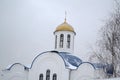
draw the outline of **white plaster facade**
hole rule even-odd
[[[55,37],[57,36],[57,40],[56,38],[57,42],[56,40],[56,46],[55,50],[58,51],[65,52],[74,53],[74,39],[75,33],[74,32],[66,31],[58,31],[54,33]],[[64,42],[63,47],[64,48],[60,48],[59,41],[60,43],[60,35],[63,34],[64,35],[64,39],[63,44]],[[67,36],[70,35],[71,37],[70,48],[67,47]]]
[[[12,65],[8,68],[11,70],[7,70],[7,69],[2,71],[2,80],[28,80],[28,72],[29,72],[27,68],[23,67],[25,66],[19,63],[16,63]]]
[[[61,57],[57,54],[51,53],[53,52],[50,52],[43,54],[38,57],[34,62],[34,64],[33,64],[29,73],[29,80],[39,80],[39,75],[42,74],[43,74],[44,78],[43,76],[44,80],[46,80],[46,71],[49,70],[50,70],[50,80],[52,80],[52,78],[53,74],[57,74],[57,80],[69,80],[69,76],[68,78],[69,74],[69,69],[66,69],[64,63],[64,62]]]
[[[82,80],[95,79],[94,73],[95,69],[94,69],[93,65],[92,65],[89,63],[82,63],[78,68],[77,70],[73,70],[71,73],[71,80],[80,80],[78,79]]]

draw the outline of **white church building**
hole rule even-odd
[[[2,80],[88,80],[104,78],[105,72],[103,72],[103,66],[98,65],[96,65],[100,63],[95,63],[82,61],[79,57],[75,56],[74,55],[74,38],[76,34],[73,27],[66,22],[66,18],[65,21],[57,27],[55,31],[54,30],[55,42],[55,49],[52,51],[46,51],[39,54],[33,59],[30,66],[26,66],[20,63],[15,63],[6,68],[7,69],[2,70],[1,75]],[[98,75],[101,74],[103,75]]]

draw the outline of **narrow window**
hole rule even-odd
[[[63,44],[64,36],[62,33],[60,36],[60,48],[63,48]]]
[[[39,79],[39,80],[43,80],[43,74],[40,74]]]
[[[70,35],[67,35],[67,47],[70,48]]]
[[[53,80],[57,80],[57,75],[55,74],[53,74]]]
[[[57,34],[55,37],[55,50],[57,47]]]
[[[46,73],[46,80],[50,80],[50,70],[47,70]]]

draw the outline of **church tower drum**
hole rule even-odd
[[[72,26],[67,23],[65,18],[65,21],[57,27],[54,33],[55,37],[55,50],[61,52],[66,52],[73,53],[74,51],[74,37],[76,33],[75,32]]]

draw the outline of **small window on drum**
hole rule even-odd
[[[69,35],[67,35],[67,48],[71,48],[70,47],[71,36]]]
[[[57,47],[57,34],[55,37],[55,50]]]
[[[64,36],[62,33],[60,36],[60,48],[63,48]]]

